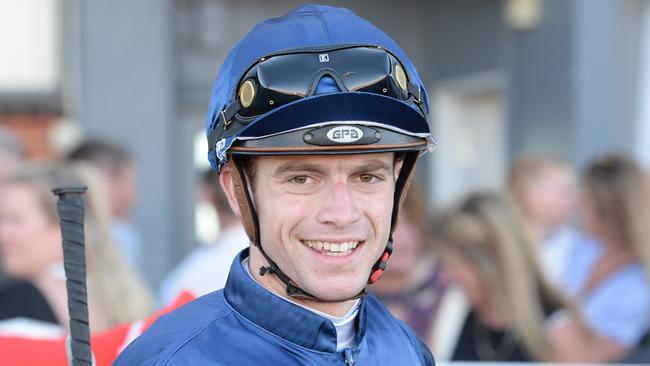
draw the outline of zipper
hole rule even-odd
[[[354,359],[354,354],[352,349],[349,348],[344,350],[345,362],[346,366],[355,366],[356,362],[355,357]]]

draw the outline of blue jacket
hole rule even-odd
[[[225,288],[202,297],[159,319],[150,329],[128,346],[113,365],[284,365],[433,365],[434,361],[429,351],[409,328],[394,318],[374,296],[369,295],[361,300],[356,335],[356,346],[336,352],[336,329],[330,321],[278,297],[256,283],[245,271],[240,261],[248,255],[247,249],[239,254],[233,262]]]

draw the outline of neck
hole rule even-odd
[[[355,299],[340,301],[321,301],[301,298],[289,297],[286,292],[286,286],[278,279],[276,275],[267,272],[264,276],[261,276],[259,271],[260,267],[269,266],[257,248],[251,245],[249,261],[249,270],[252,276],[261,286],[277,295],[297,304],[325,313],[332,316],[340,317],[345,315],[352,307],[355,303]]]

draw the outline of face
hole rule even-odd
[[[584,230],[589,234],[599,239],[602,243],[607,245],[613,241],[614,236],[609,227],[608,223],[602,219],[597,211],[592,196],[586,191],[581,193],[580,212]]]
[[[27,185],[14,184],[0,187],[0,258],[3,270],[16,277],[28,279],[32,278],[50,265],[62,261],[62,252],[59,226],[48,217],[38,199],[37,194],[33,188]]]
[[[412,219],[407,211],[402,209],[400,213],[400,217],[398,225],[393,236],[395,249],[391,255],[387,271],[385,275],[394,274],[404,275],[410,272],[414,266],[422,256],[423,242],[423,236],[419,228]]]
[[[120,218],[129,218],[131,211],[137,200],[137,173],[135,165],[130,162],[122,164],[122,165],[117,173],[107,176],[111,197],[111,209],[114,216]]]
[[[444,255],[444,261],[442,261],[443,275],[444,279],[461,287],[471,305],[475,308],[478,308],[487,301],[486,291],[485,286],[478,271],[464,256],[454,249],[447,249]]]
[[[389,236],[395,181],[402,163],[395,163],[393,153],[325,156],[280,156],[255,158],[256,170],[254,200],[260,223],[260,236],[262,247],[284,272],[304,290],[321,299],[335,301],[349,298],[357,294],[365,287],[372,267],[383,252]],[[256,251],[251,251],[251,263],[255,258]]]
[[[527,195],[527,211],[534,219],[543,221],[554,227],[563,225],[568,223],[575,213],[576,207],[576,196],[575,179],[571,171],[558,169],[552,172],[548,172],[530,191]]]

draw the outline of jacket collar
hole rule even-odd
[[[279,337],[303,347],[323,352],[336,352],[336,330],[332,322],[308,310],[284,300],[263,287],[251,278],[242,266],[242,262],[249,254],[249,248],[242,250],[233,262],[224,290],[224,295],[227,302],[235,311],[248,320]],[[365,299],[361,299],[359,306],[359,313],[356,336],[357,345],[363,336],[365,327]]]

